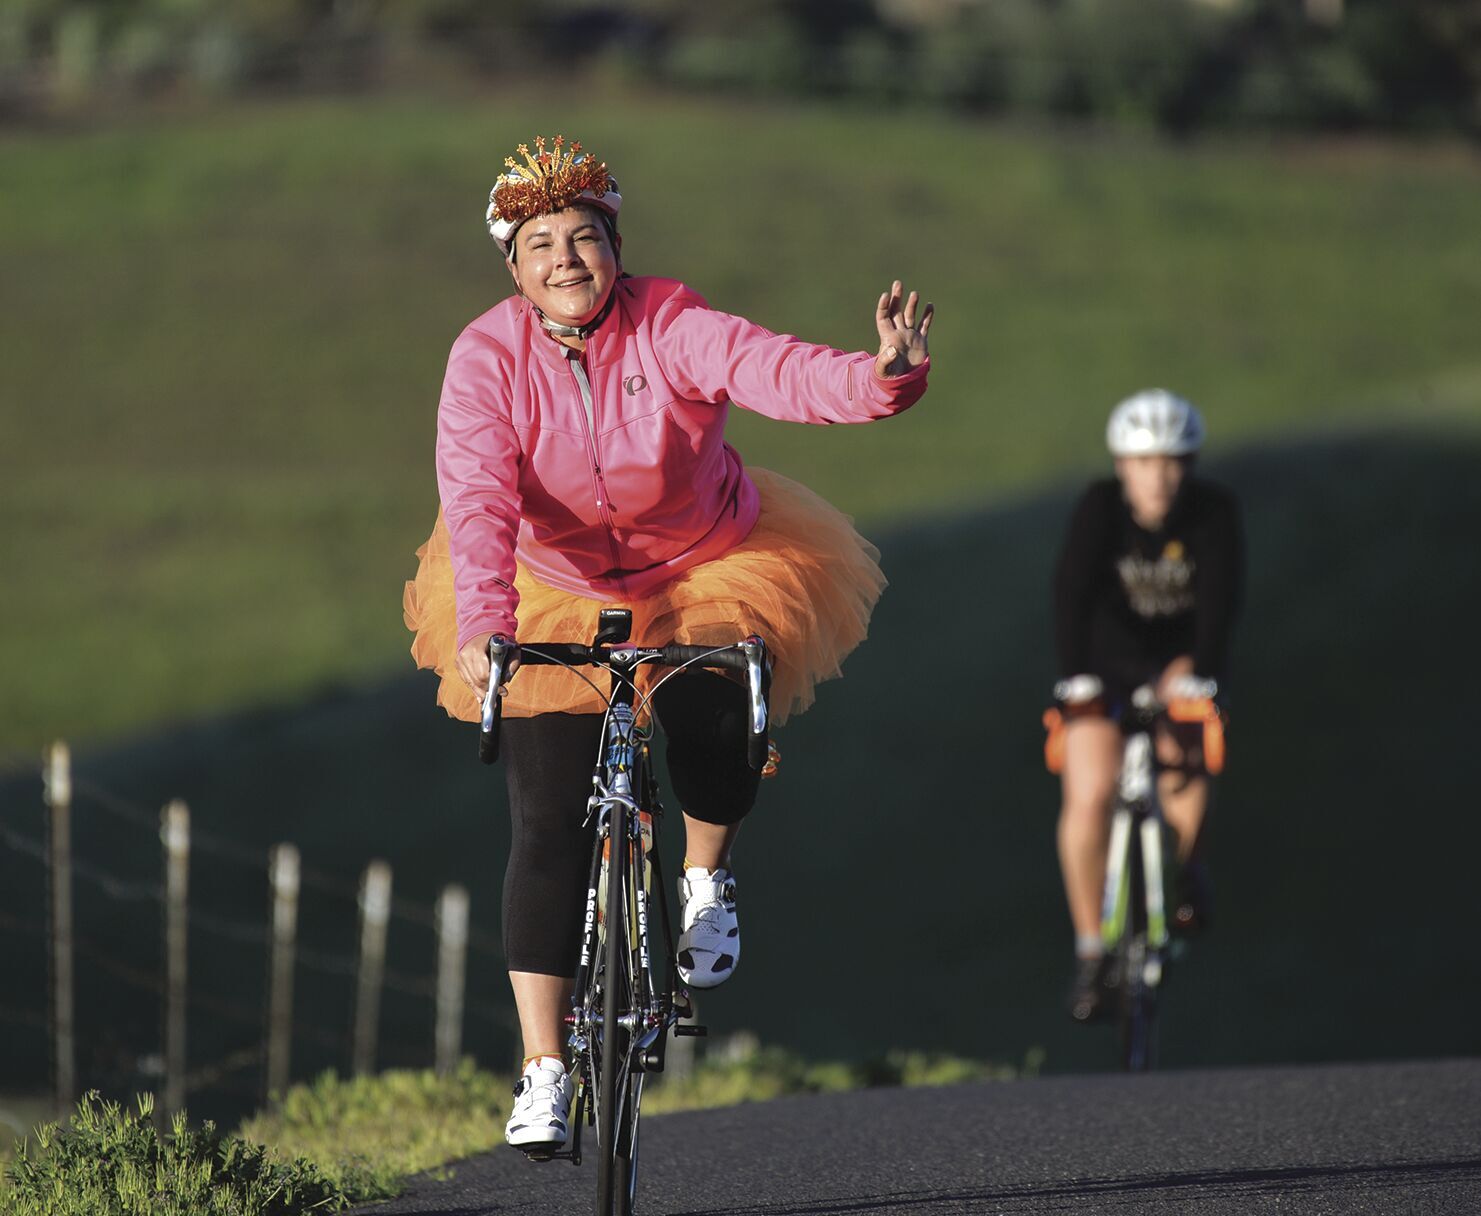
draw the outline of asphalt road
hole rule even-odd
[[[1463,1216],[1481,1212],[1481,1059],[1042,1079],[1022,1082],[804,1097],[718,1111],[658,1116],[643,1121],[639,1205],[640,1216],[854,1216],[1064,1212],[1311,1216],[1354,1213]],[[595,1165],[531,1164],[511,1149],[460,1163],[452,1180],[415,1179],[403,1198],[355,1212],[393,1214],[572,1216],[593,1210]]]

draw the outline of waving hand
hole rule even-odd
[[[880,341],[880,348],[874,367],[875,375],[881,378],[901,375],[924,362],[928,355],[927,335],[934,315],[934,305],[928,302],[920,311],[918,293],[912,290],[902,303],[903,285],[897,279],[888,292],[880,294],[875,319]]]

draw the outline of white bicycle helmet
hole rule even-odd
[[[1205,431],[1202,417],[1191,403],[1165,390],[1150,388],[1121,401],[1112,412],[1106,430],[1107,445],[1114,456],[1166,455],[1181,456],[1197,452],[1203,443]]]

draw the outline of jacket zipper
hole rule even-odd
[[[581,356],[574,351],[566,356],[582,401],[587,422],[587,436],[591,461],[594,494],[599,516],[606,530],[614,571],[618,568],[619,554],[615,536],[615,522],[611,513],[607,489],[600,462],[595,415],[594,396]],[[620,585],[621,577],[617,576]]]
[[[596,504],[600,516],[605,526],[610,529],[614,527],[613,519],[608,508],[606,488],[598,448],[594,401],[591,385],[579,355],[566,356],[582,400],[587,422],[587,434]]]

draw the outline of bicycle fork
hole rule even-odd
[[[1144,805],[1136,808],[1120,805],[1113,815],[1107,861],[1108,868],[1102,913],[1102,941],[1109,954],[1133,934],[1135,920],[1141,920],[1132,906],[1134,895],[1132,852],[1134,845],[1139,848],[1141,864],[1140,896],[1144,902],[1145,954],[1140,967],[1140,981],[1154,988],[1162,979],[1162,955],[1169,943],[1164,888],[1163,838],[1160,819]],[[1122,982],[1138,978],[1123,975]]]

